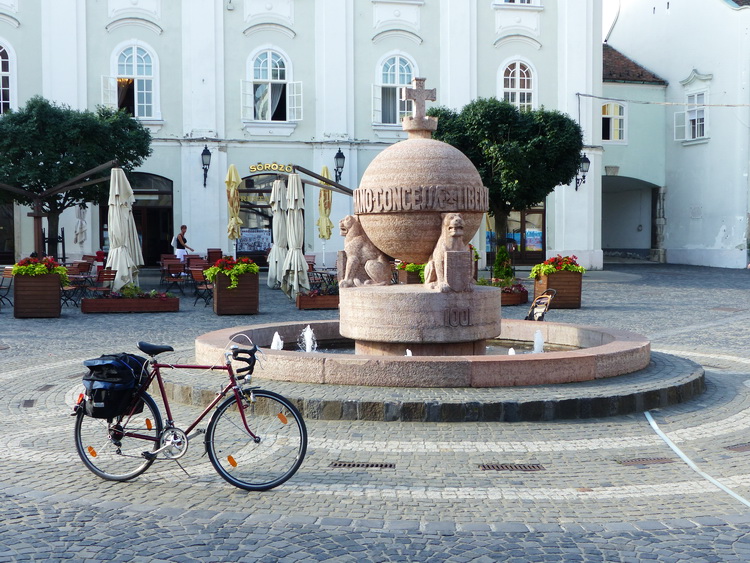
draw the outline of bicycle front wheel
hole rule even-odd
[[[275,393],[263,390],[244,391],[241,408],[244,412],[248,427],[255,437],[249,434],[243,422],[235,397],[231,397],[219,405],[206,430],[206,447],[209,458],[218,473],[232,485],[246,490],[261,491],[273,488],[287,481],[298,470],[305,456],[307,445],[307,431],[303,420],[297,408],[285,398]]]
[[[162,420],[157,405],[150,395],[142,393],[143,407],[142,412],[129,415],[119,416],[110,420],[89,417],[85,415],[82,408],[78,410],[74,432],[76,449],[86,467],[96,475],[106,480],[125,481],[140,475],[153,463],[153,459],[144,459],[143,452],[156,450],[159,446],[159,437],[162,431]]]

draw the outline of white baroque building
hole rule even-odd
[[[602,94],[601,0],[0,0],[0,111],[21,107],[35,94],[74,108],[94,109],[99,104],[126,108],[151,130],[153,154],[130,179],[136,193],[135,213],[147,263],[154,264],[160,254],[172,251],[168,243],[181,224],[188,224],[188,243],[199,251],[209,248],[235,249],[226,236],[228,217],[224,179],[230,164],[236,165],[245,181],[244,202],[253,207],[242,215],[247,227],[268,228],[266,204],[270,181],[296,165],[319,173],[325,165],[332,171],[338,149],[347,157],[340,183],[355,188],[366,167],[381,150],[404,137],[398,121],[411,107],[400,100],[399,89],[416,77],[427,77],[427,88],[437,88],[437,104],[458,109],[477,97],[502,97],[522,107],[558,109],[580,122],[591,167],[584,184],[558,187],[538,209],[516,215],[513,236],[522,242],[516,258],[531,264],[556,253],[575,254],[587,268],[602,268],[600,102],[594,97]],[[32,223],[21,206],[5,206],[0,218],[0,262],[9,263],[33,251]],[[328,242],[317,236],[318,188],[306,186],[305,251],[330,266],[344,242],[336,232]],[[72,243],[76,217],[71,209],[62,219],[69,259],[106,247],[106,211],[93,206],[86,217],[88,238],[82,244]],[[330,217],[335,224],[353,210],[351,197],[335,193]],[[205,182],[200,156],[206,147],[212,156]],[[484,232],[473,241],[484,250]]]
[[[603,247],[651,248],[653,257],[667,262],[743,269],[748,263],[748,233],[750,144],[750,0],[628,0],[622,2],[606,43],[628,58],[649,70],[643,75],[618,80],[616,71],[608,81],[606,69],[603,105],[610,104],[620,113],[612,118],[621,124],[622,137],[604,141],[604,198]],[[637,227],[654,228],[652,245]],[[657,80],[642,78],[653,72]]]

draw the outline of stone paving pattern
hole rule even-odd
[[[594,419],[531,423],[439,423],[308,420],[310,447],[300,471],[282,487],[263,493],[248,493],[230,486],[214,472],[198,439],[180,462],[158,461],[148,472],[128,483],[107,483],[85,469],[73,448],[71,406],[81,388],[82,360],[105,353],[135,350],[136,340],[174,345],[173,361],[190,360],[195,336],[232,325],[336,318],[336,311],[299,311],[279,292],[262,287],[260,315],[252,317],[219,317],[186,296],[178,314],[83,315],[74,307],[64,308],[61,319],[14,319],[10,307],[0,309],[0,378],[4,391],[0,404],[0,560],[156,561],[750,561],[750,450],[750,352],[747,347],[749,271],[651,264],[607,264],[605,270],[584,276],[583,305],[580,310],[550,310],[547,320],[612,327],[641,333],[651,339],[654,351],[688,359],[705,367],[706,393],[684,404],[651,411],[657,425],[704,474],[692,470],[656,433],[643,414]],[[481,464],[520,464],[541,466],[538,471],[482,471]],[[332,468],[336,462],[393,464],[392,468]],[[175,410],[178,424],[196,414],[195,407],[180,404]],[[528,306],[503,308],[504,317],[523,318]],[[704,478],[706,473],[733,491],[734,497]]]

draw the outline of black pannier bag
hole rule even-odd
[[[84,361],[84,365],[90,370],[83,378],[83,384],[85,388],[85,394],[84,411],[86,415],[96,418],[110,419],[124,413],[130,404],[133,394],[147,374],[147,360],[142,357],[125,353],[109,355],[104,355],[98,358]],[[142,412],[144,403],[140,400],[134,413]]]

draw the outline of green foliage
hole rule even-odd
[[[58,274],[62,285],[67,285],[69,281],[67,268],[61,266],[51,257],[46,256],[40,259],[35,257],[24,258],[13,266],[12,271],[13,276],[35,276],[44,275],[52,273]]]
[[[568,116],[559,112],[541,109],[521,112],[512,104],[492,98],[480,98],[468,104],[459,113],[444,107],[431,108],[427,114],[438,117],[438,129],[432,136],[459,149],[473,162],[489,192],[490,210],[493,215],[506,217],[512,210],[523,210],[539,203],[559,185],[570,183],[577,173],[583,144],[580,126]]]
[[[39,194],[115,158],[126,172],[140,165],[151,152],[149,131],[125,112],[99,107],[96,112],[73,110],[66,106],[58,106],[40,97],[34,97],[21,109],[3,114],[0,118],[0,182]],[[101,202],[106,196],[110,184],[106,181],[98,184],[65,192],[45,199],[42,208],[47,213],[57,215],[65,209],[87,201]],[[30,198],[0,190],[0,201],[14,201],[25,204],[31,203]],[[104,171],[91,178],[108,177],[108,172]]]
[[[501,279],[512,278],[514,277],[514,270],[511,262],[511,258],[505,245],[498,245],[494,263],[493,266],[493,277]]]

